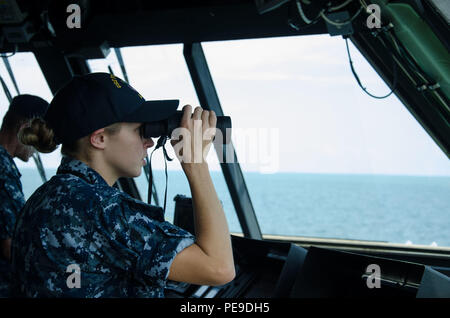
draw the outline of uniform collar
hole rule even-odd
[[[150,205],[138,200],[119,190],[109,186],[100,174],[86,164],[78,160],[68,156],[63,156],[60,166],[58,167],[57,174],[71,174],[83,179],[88,183],[103,187],[107,187],[107,189],[103,188],[102,187],[103,195],[110,198],[113,198],[119,195],[121,199],[125,200],[130,208],[145,214],[152,218],[162,222],[164,221],[164,210],[160,207]]]
[[[20,179],[21,175],[13,159],[13,158],[8,152],[1,144],[0,146],[0,157],[2,157],[9,161],[9,165],[18,179],[19,177]],[[4,167],[5,169],[7,168],[5,167]]]
[[[103,185],[110,187],[100,174],[83,162],[68,156],[63,156],[60,166],[58,167],[57,174],[71,174],[79,177],[91,184]]]

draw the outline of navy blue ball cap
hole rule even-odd
[[[169,100],[147,101],[133,88],[123,80],[109,73],[91,73],[83,76],[76,76],[67,84],[56,93],[44,118],[47,123],[54,131],[56,143],[71,143],[97,130],[119,122],[149,123],[166,119],[175,113],[179,104],[179,100]]]
[[[25,94],[19,95],[13,98],[9,107],[9,111],[17,114],[24,118],[29,119],[36,117],[43,117],[49,107],[49,103],[40,97],[32,95]]]

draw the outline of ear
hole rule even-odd
[[[106,145],[106,136],[104,127],[93,132],[89,137],[90,143],[94,148],[99,149],[105,149]]]
[[[18,132],[19,131],[24,128],[26,127],[30,127],[30,124],[31,120],[28,120],[24,122],[19,126]]]

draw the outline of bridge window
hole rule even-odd
[[[359,88],[350,70],[344,41],[341,37],[310,36],[203,43],[203,46],[223,109],[233,120],[235,145],[262,232],[267,234],[382,241],[398,243],[450,246],[449,215],[450,166],[447,157],[395,95],[381,100],[370,98]],[[352,44],[351,49],[354,65],[364,86],[373,94],[381,96],[391,91]]]

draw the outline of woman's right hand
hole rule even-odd
[[[211,146],[216,130],[217,118],[215,112],[205,110],[200,107],[196,107],[192,114],[192,106],[186,104],[183,108],[183,115],[180,123],[180,127],[174,130],[172,134],[171,143],[175,151],[175,153],[185,171],[188,170],[194,169],[201,166],[207,165],[206,158]]]

